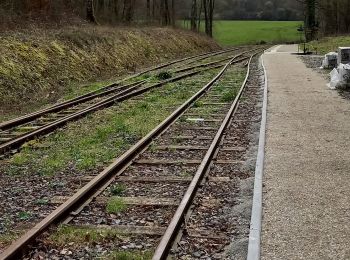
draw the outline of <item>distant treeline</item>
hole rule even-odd
[[[198,13],[201,17],[208,28],[207,33],[211,35],[212,20],[214,12],[215,0],[0,0],[0,29],[23,26],[35,23],[46,24],[50,25],[63,23],[72,24],[83,21],[91,22],[97,24],[150,24],[166,26],[176,26],[176,20],[190,19],[192,13],[192,7],[194,2],[202,8]]]
[[[302,3],[304,8],[306,40],[313,40],[326,35],[334,35],[345,34],[350,33],[350,0],[297,0]]]
[[[48,22],[70,22],[76,19],[85,19],[88,11],[87,5],[93,4],[93,11],[97,21],[102,24],[107,23],[111,24],[122,23],[144,23],[173,24],[175,19],[183,20],[190,19],[193,13],[193,0],[0,0],[0,23],[14,24],[25,23],[29,20],[33,21]],[[205,6],[215,5],[213,15],[215,19],[253,19],[276,20],[298,20],[302,19],[302,12],[296,0],[195,0],[199,10]],[[203,20],[205,15],[203,12]]]
[[[282,20],[286,21],[291,20],[303,20],[303,12],[300,3],[296,0],[218,0],[217,9],[216,15],[221,19],[240,20]]]
[[[198,30],[203,19],[208,36],[212,34],[212,19],[248,20],[304,20],[307,38],[312,39],[323,35],[342,34],[350,32],[350,0],[0,0],[0,29],[22,26],[26,26],[35,22],[48,25],[65,23],[72,24],[83,21],[89,21],[98,24],[150,24],[166,26],[176,26],[176,20],[190,20],[192,30]]]
[[[148,22],[152,21],[167,25],[173,23],[175,15],[175,5],[178,0],[0,0],[0,22],[10,22],[19,23],[22,21],[59,22],[71,22],[76,19],[83,20],[93,18],[88,16],[90,11],[97,22],[103,24],[107,23],[112,24],[120,23],[143,22]]]
[[[350,32],[350,0],[320,0],[319,5],[315,8],[317,8],[318,18],[318,23],[321,33],[326,34],[341,34]]]

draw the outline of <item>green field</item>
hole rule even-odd
[[[295,21],[214,21],[214,37],[220,44],[225,45],[237,45],[252,44],[259,43],[263,41],[269,43],[274,43],[297,42],[300,40],[300,34],[297,30],[298,26],[303,22]]]

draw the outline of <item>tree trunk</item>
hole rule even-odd
[[[197,31],[199,32],[201,29],[201,19],[203,8],[203,3],[204,2],[200,1],[200,5],[198,13],[197,22],[198,20]]]
[[[306,0],[305,7],[305,37],[307,41],[310,41],[316,39],[317,26],[316,25],[316,4],[315,0]]]
[[[176,24],[176,18],[175,20],[176,15],[175,10],[176,10],[175,5],[175,0],[170,0],[172,1],[171,4],[171,23],[174,28],[176,26],[175,22]]]
[[[97,21],[95,17],[94,10],[94,1],[92,0],[86,0],[86,18],[88,22],[92,23],[97,24]]]
[[[151,9],[150,0],[147,0],[147,21],[150,22],[151,18]]]
[[[215,0],[210,0],[209,13],[209,36],[212,37],[213,37],[213,24],[214,12],[215,4]]]
[[[124,22],[128,23],[132,23],[131,22],[133,19],[135,4],[135,0],[124,0],[124,4],[123,15]]]
[[[197,29],[197,2],[196,0],[192,0],[191,17],[191,29],[192,31],[196,31]]]
[[[115,22],[117,23],[119,20],[119,0],[114,0],[114,8]]]
[[[210,37],[214,36],[213,35],[212,30],[213,32],[213,17],[215,4],[214,0],[203,0],[203,5],[205,17],[205,33]]]

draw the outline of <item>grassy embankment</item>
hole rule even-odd
[[[40,29],[36,31],[4,33],[0,34],[0,121],[4,120],[14,115],[32,111],[46,104],[55,102],[64,96],[73,96],[79,92],[97,88],[102,84],[85,84],[105,80],[114,80],[119,76],[169,60],[217,49],[220,47],[211,39],[202,35],[194,34],[185,30],[176,30],[168,28],[123,28],[82,26],[65,28],[58,30],[48,30]]]
[[[300,42],[300,34],[297,30],[298,26],[303,22],[295,21],[214,21],[214,37],[220,44],[225,45],[241,45],[267,43],[281,43]]]
[[[340,36],[338,37],[326,37],[321,39],[317,41],[313,41],[308,43],[307,46],[310,50],[318,53],[319,54],[325,54],[332,51],[337,51],[338,47],[345,47],[350,46],[350,36]]]

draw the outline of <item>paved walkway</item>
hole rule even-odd
[[[267,71],[269,92],[268,97],[267,123],[265,159],[262,234],[262,259],[266,260],[279,259],[305,259],[309,260],[332,259],[350,259],[350,100],[342,99],[336,91],[329,90],[326,86],[326,81],[316,72],[307,68],[297,56],[285,53],[289,51],[297,51],[297,46],[280,46],[263,57]]]

